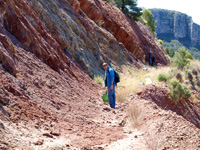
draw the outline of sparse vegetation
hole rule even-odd
[[[163,82],[163,81],[166,82],[175,76],[175,72],[171,71],[170,71],[166,74],[162,74],[162,73],[158,75],[158,81]]]
[[[127,111],[127,116],[128,114],[129,119],[133,126],[138,126],[142,121],[142,117],[145,112],[143,111],[142,110],[141,106],[140,106],[136,103],[134,103],[130,105]]]
[[[160,81],[162,81],[166,82],[167,80],[167,76],[164,74],[159,74],[158,79],[158,81],[162,82]]]
[[[171,68],[169,67],[162,67],[158,69],[154,68],[149,68],[149,70],[145,70],[139,69],[141,70],[135,69],[125,68],[124,66],[124,71],[123,75],[120,75],[120,80],[121,80],[116,89],[116,97],[118,102],[122,102],[125,101],[127,97],[131,94],[136,94],[140,89],[143,85],[140,85],[139,82],[144,82],[145,80],[145,78],[149,77],[154,85],[158,83],[158,75],[162,73],[167,74],[171,71]]]
[[[165,49],[168,55],[172,58],[174,57],[175,53],[174,49],[172,48],[168,49],[170,48],[167,48]]]
[[[137,0],[115,0],[116,5],[120,10],[121,8],[122,12],[132,18],[133,20],[138,21],[140,17],[142,14],[142,9],[138,7],[137,6]]]
[[[163,42],[161,39],[158,39],[158,41],[162,46]]]
[[[174,64],[178,69],[182,69],[187,65],[189,65],[190,61],[194,59],[193,58],[191,54],[183,47],[182,47],[178,50],[179,51],[175,53],[174,60]]]
[[[174,51],[178,51],[178,49],[185,46],[185,49],[189,51],[195,59],[200,59],[200,57],[199,50],[197,48],[193,47],[188,47],[181,43],[179,42],[181,41],[176,40],[172,40],[167,42],[165,38],[161,37],[158,38],[160,38],[164,41],[163,42],[162,46],[166,49],[171,49],[171,47]],[[170,39],[173,38],[169,36],[168,38]]]
[[[94,79],[95,82],[100,85],[103,86],[104,81],[102,76],[95,76]]]
[[[155,38],[156,37],[157,37],[155,30],[156,32],[156,25],[155,27],[156,22],[157,21],[153,20],[153,14],[148,9],[144,9],[146,10],[143,10],[141,18],[141,21],[148,26],[149,30],[151,31]],[[163,42],[160,42],[163,40],[159,41],[161,45]]]
[[[169,89],[170,89],[169,93],[170,97],[175,104],[178,104],[180,101],[189,99],[191,95],[190,90],[188,89],[189,88],[183,85],[178,81],[176,80],[172,80],[169,85]]]
[[[182,83],[183,79],[182,75],[180,74],[182,73],[177,73],[176,78],[178,81]]]
[[[98,26],[102,27],[104,23],[104,21],[103,20],[99,20],[97,23]]]

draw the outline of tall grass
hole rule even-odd
[[[131,104],[127,110],[127,115],[130,121],[134,127],[140,125],[142,122],[142,117],[143,117],[145,113],[142,109],[140,105],[139,105],[135,102]]]
[[[104,82],[103,77],[101,76],[95,76],[94,79],[95,82],[100,85],[103,86]]]
[[[159,74],[161,73],[166,74],[172,70],[170,67],[163,67],[153,68],[153,67],[148,69],[147,71],[142,69],[130,68],[126,67],[123,72],[125,73],[121,74],[120,75],[120,82],[117,87],[116,90],[116,94],[117,100],[118,102],[122,102],[126,100],[127,97],[131,94],[135,94],[145,85],[140,85],[139,83],[140,81],[143,82],[145,81],[145,78],[149,77],[151,80],[153,84],[158,84],[158,80],[157,79]]]

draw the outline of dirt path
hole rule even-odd
[[[181,116],[170,110],[165,110],[152,101],[141,99],[135,95],[135,98],[131,98],[130,100],[116,105],[120,109],[110,109],[108,105],[100,101],[81,101],[81,107],[75,103],[70,102],[61,107],[61,114],[57,113],[51,115],[55,118],[48,118],[44,121],[41,117],[28,122],[23,120],[19,123],[12,123],[8,121],[0,121],[0,135],[4,136],[4,140],[2,144],[2,147],[14,149],[35,150],[51,150],[55,149],[72,150],[134,150],[167,149],[171,150],[178,149],[198,149],[200,146],[200,130]],[[128,117],[127,109],[131,106],[131,110],[141,110],[139,122],[137,126],[133,127],[130,122],[132,122]],[[48,111],[49,107],[44,106],[44,110]],[[69,110],[69,106],[74,109]],[[0,150],[1,148],[1,140],[0,142]],[[54,133],[60,134],[58,136]],[[51,134],[53,130],[54,134]]]
[[[142,132],[137,130],[136,128],[135,130],[134,130],[129,134],[127,133],[125,138],[119,140],[111,143],[110,145],[106,146],[105,147],[106,150],[146,150],[150,149],[146,146],[144,136],[143,138],[143,134]]]
[[[144,135],[144,132],[139,130],[138,129],[133,127],[127,116],[126,110],[128,106],[127,105],[122,103],[121,105],[119,104],[120,109],[115,110],[112,112],[111,113],[109,118],[106,117],[106,119],[109,119],[108,124],[109,122],[111,126],[120,126],[120,127],[122,130],[123,138],[121,138],[115,141],[110,141],[109,144],[103,144],[99,146],[102,147],[106,150],[149,150],[149,149],[146,143]],[[116,132],[112,134],[115,134],[117,137],[119,133],[120,132]]]

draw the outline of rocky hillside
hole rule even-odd
[[[84,70],[92,77],[94,75],[101,74],[103,71],[101,67],[101,63],[105,61],[116,66],[123,64],[128,64],[133,63],[137,65],[135,60],[137,59],[141,60],[147,53],[150,49],[154,52],[158,62],[165,64],[168,63],[164,56],[162,48],[158,44],[145,26],[139,22],[133,22],[128,18],[117,8],[111,4],[101,0],[71,0],[67,1],[61,0],[60,1],[48,0],[50,1],[43,0],[39,1],[27,1],[28,5],[32,8],[34,12],[42,22],[42,26],[52,35],[59,44],[62,51],[64,51],[66,55],[74,59],[81,67]]]
[[[143,58],[149,50],[153,51],[157,61],[164,64],[168,63],[164,56],[164,52],[162,48],[154,39],[148,28],[139,22],[133,22],[125,16],[113,5],[100,0],[36,0],[1,0],[0,3],[0,150],[7,150],[19,149],[30,150],[50,150],[61,149],[74,150],[103,149],[114,148],[110,144],[127,136],[132,136],[128,142],[132,150],[137,142],[138,149],[153,149],[146,142],[148,137],[149,129],[166,136],[166,128],[170,127],[168,131],[175,134],[165,137],[170,140],[171,147],[166,144],[162,146],[162,149],[173,149],[182,146],[181,148],[197,149],[199,145],[199,129],[181,117],[177,122],[177,115],[171,112],[172,111],[160,113],[161,108],[156,109],[155,104],[149,105],[149,101],[139,101],[137,97],[133,97],[125,103],[118,104],[119,109],[110,109],[107,104],[103,103],[101,99],[101,95],[106,90],[91,80],[90,76],[104,74],[100,64],[105,61],[113,65],[118,69],[123,65],[130,65],[130,67],[141,67],[142,65],[139,60]],[[128,124],[126,110],[131,101],[137,101],[140,106],[144,106],[141,110],[149,110],[148,116],[144,117],[142,120],[141,132],[134,132]],[[178,135],[181,126],[182,121],[187,128]],[[151,92],[151,89],[139,94],[143,98],[150,96],[143,95]],[[151,120],[160,116],[163,116],[162,120]],[[167,124],[156,124],[170,119]],[[184,141],[182,136],[186,136],[187,143]],[[155,124],[157,125],[152,128],[148,127]],[[180,144],[175,144],[181,140]]]
[[[150,9],[153,15],[155,20],[157,20],[156,26],[156,32],[159,38],[167,40],[174,39],[178,39],[188,47],[199,47],[200,45],[200,25],[194,23],[191,17],[185,14],[175,11],[166,10],[162,9]]]

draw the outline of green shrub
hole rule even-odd
[[[178,69],[182,69],[187,65],[188,65],[193,58],[191,54],[186,50],[184,49],[186,48],[182,47],[180,48],[179,48],[178,52],[175,53],[174,60],[174,64]]]
[[[94,79],[94,81],[98,84],[102,86],[104,82],[103,77],[99,76],[95,76]]]
[[[162,81],[166,82],[167,80],[167,76],[164,74],[159,74],[158,79],[158,81],[162,82]]]
[[[142,15],[142,8],[138,7],[137,4],[137,0],[115,0],[115,5],[120,9],[121,9],[122,12],[127,15],[132,19],[136,21],[138,21],[139,20],[141,15]]]
[[[181,84],[176,80],[172,80],[169,85],[169,89],[170,89],[169,93],[170,97],[175,103],[176,104],[180,103],[179,102],[179,101],[184,100],[186,100],[190,98],[191,94],[189,89],[187,89],[189,88]]]
[[[171,59],[169,55],[165,55],[165,56],[169,63],[170,62],[171,64]]]
[[[161,39],[158,39],[158,41],[162,46],[163,42]]]
[[[154,36],[155,37],[157,38],[156,30],[156,26],[155,25],[157,21],[156,21],[153,19],[154,17],[152,13],[148,9],[144,9],[146,10],[143,10],[141,18],[141,21],[147,25],[147,26]],[[159,41],[162,46],[163,42],[162,40],[158,40],[158,43]]]
[[[174,72],[170,72],[167,74],[159,74],[158,79],[158,81],[162,82],[162,81],[166,82],[174,77],[175,73],[174,75]]]
[[[187,76],[188,72],[192,73],[192,70],[190,69],[186,69],[184,70],[185,74],[185,78],[187,79]]]

